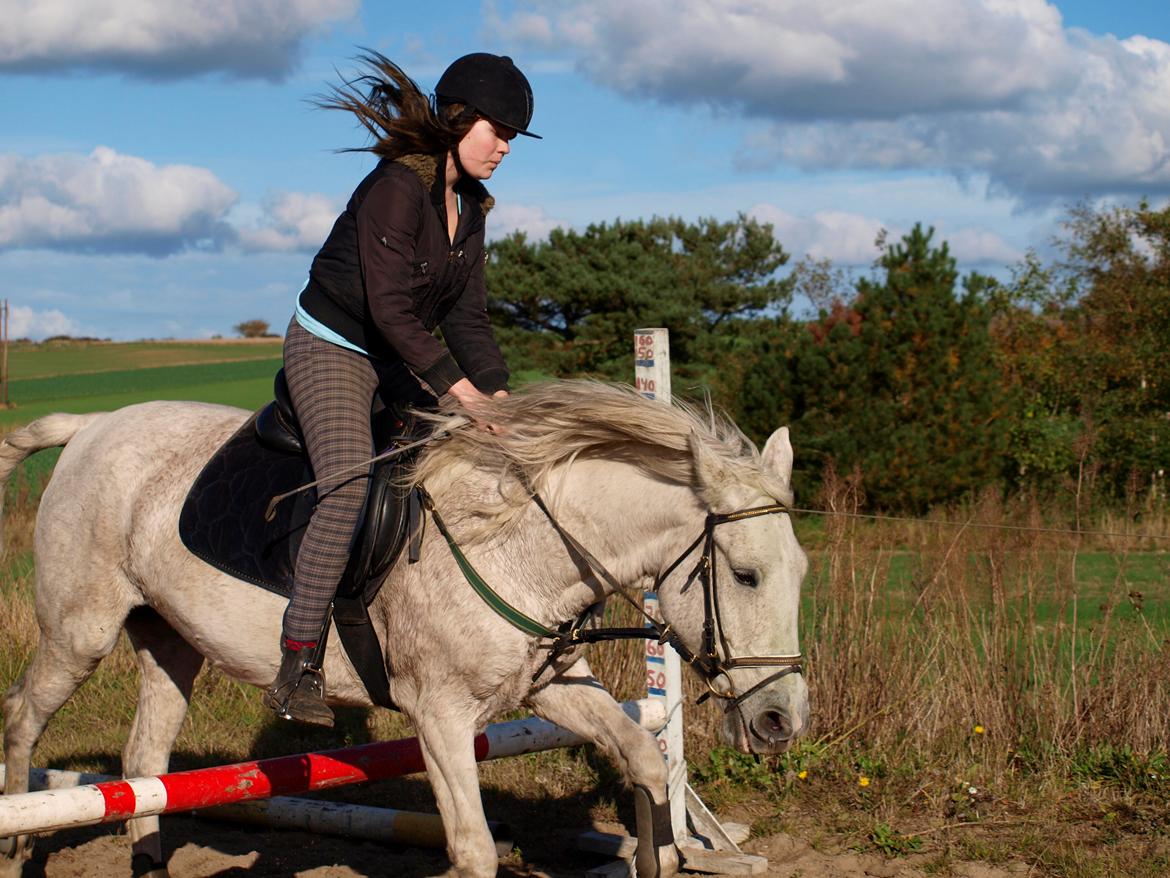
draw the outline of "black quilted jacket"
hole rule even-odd
[[[486,314],[484,218],[494,202],[480,182],[464,178],[455,186],[463,201],[454,243],[448,238],[444,191],[445,156],[412,155],[381,161],[356,189],[313,262],[301,304],[309,314],[377,358],[399,358],[438,395],[466,375],[485,394],[506,388],[509,374]],[[441,329],[447,348],[433,335],[436,327]]]

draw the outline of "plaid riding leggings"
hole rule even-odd
[[[300,641],[316,641],[320,637],[329,606],[346,567],[362,515],[367,494],[370,468],[359,466],[374,455],[370,421],[373,399],[379,389],[384,402],[399,401],[417,405],[435,402],[401,364],[376,364],[365,356],[316,337],[292,319],[284,341],[284,370],[315,477],[328,479],[333,472],[342,475],[318,487],[318,501],[304,535],[296,561],[292,595],[283,620],[284,637]]]

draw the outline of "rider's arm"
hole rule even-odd
[[[370,313],[379,331],[413,372],[425,381],[438,395],[445,392],[465,375],[443,344],[423,325],[412,289],[431,283],[427,272],[415,265],[415,237],[428,205],[428,195],[412,171],[383,177],[366,196],[356,215],[359,255]]]

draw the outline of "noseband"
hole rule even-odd
[[[566,545],[618,594],[643,614],[646,625],[635,628],[605,628],[589,627],[594,615],[592,606],[574,620],[552,629],[529,617],[508,603],[483,580],[457,545],[427,493],[419,486],[422,501],[448,545],[458,565],[471,586],[494,611],[520,630],[552,641],[547,659],[532,677],[534,681],[563,655],[589,643],[627,639],[653,639],[673,647],[684,661],[698,673],[708,689],[699,702],[713,695],[725,702],[725,712],[739,708],[743,701],[775,680],[792,673],[802,674],[803,655],[799,654],[733,657],[724,634],[720,616],[714,552],[716,527],[722,524],[791,511],[784,503],[755,507],[722,514],[708,513],[703,532],[655,579],[655,590],[702,544],[703,549],[698,562],[682,586],[683,592],[698,578],[704,592],[704,619],[700,651],[694,654],[681,640],[671,626],[649,616],[609,570],[556,520],[538,493],[531,491],[532,500],[545,515]],[[736,668],[779,667],[777,671],[740,694],[736,692],[729,672]],[[730,685],[725,689],[717,687],[716,680],[724,676]]]

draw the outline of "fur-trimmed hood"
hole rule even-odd
[[[428,191],[433,191],[438,174],[438,167],[444,155],[408,154],[395,158],[393,161],[410,169],[416,174]],[[494,208],[495,200],[481,182],[465,176],[456,184],[458,191],[469,195],[478,201],[485,216]]]

